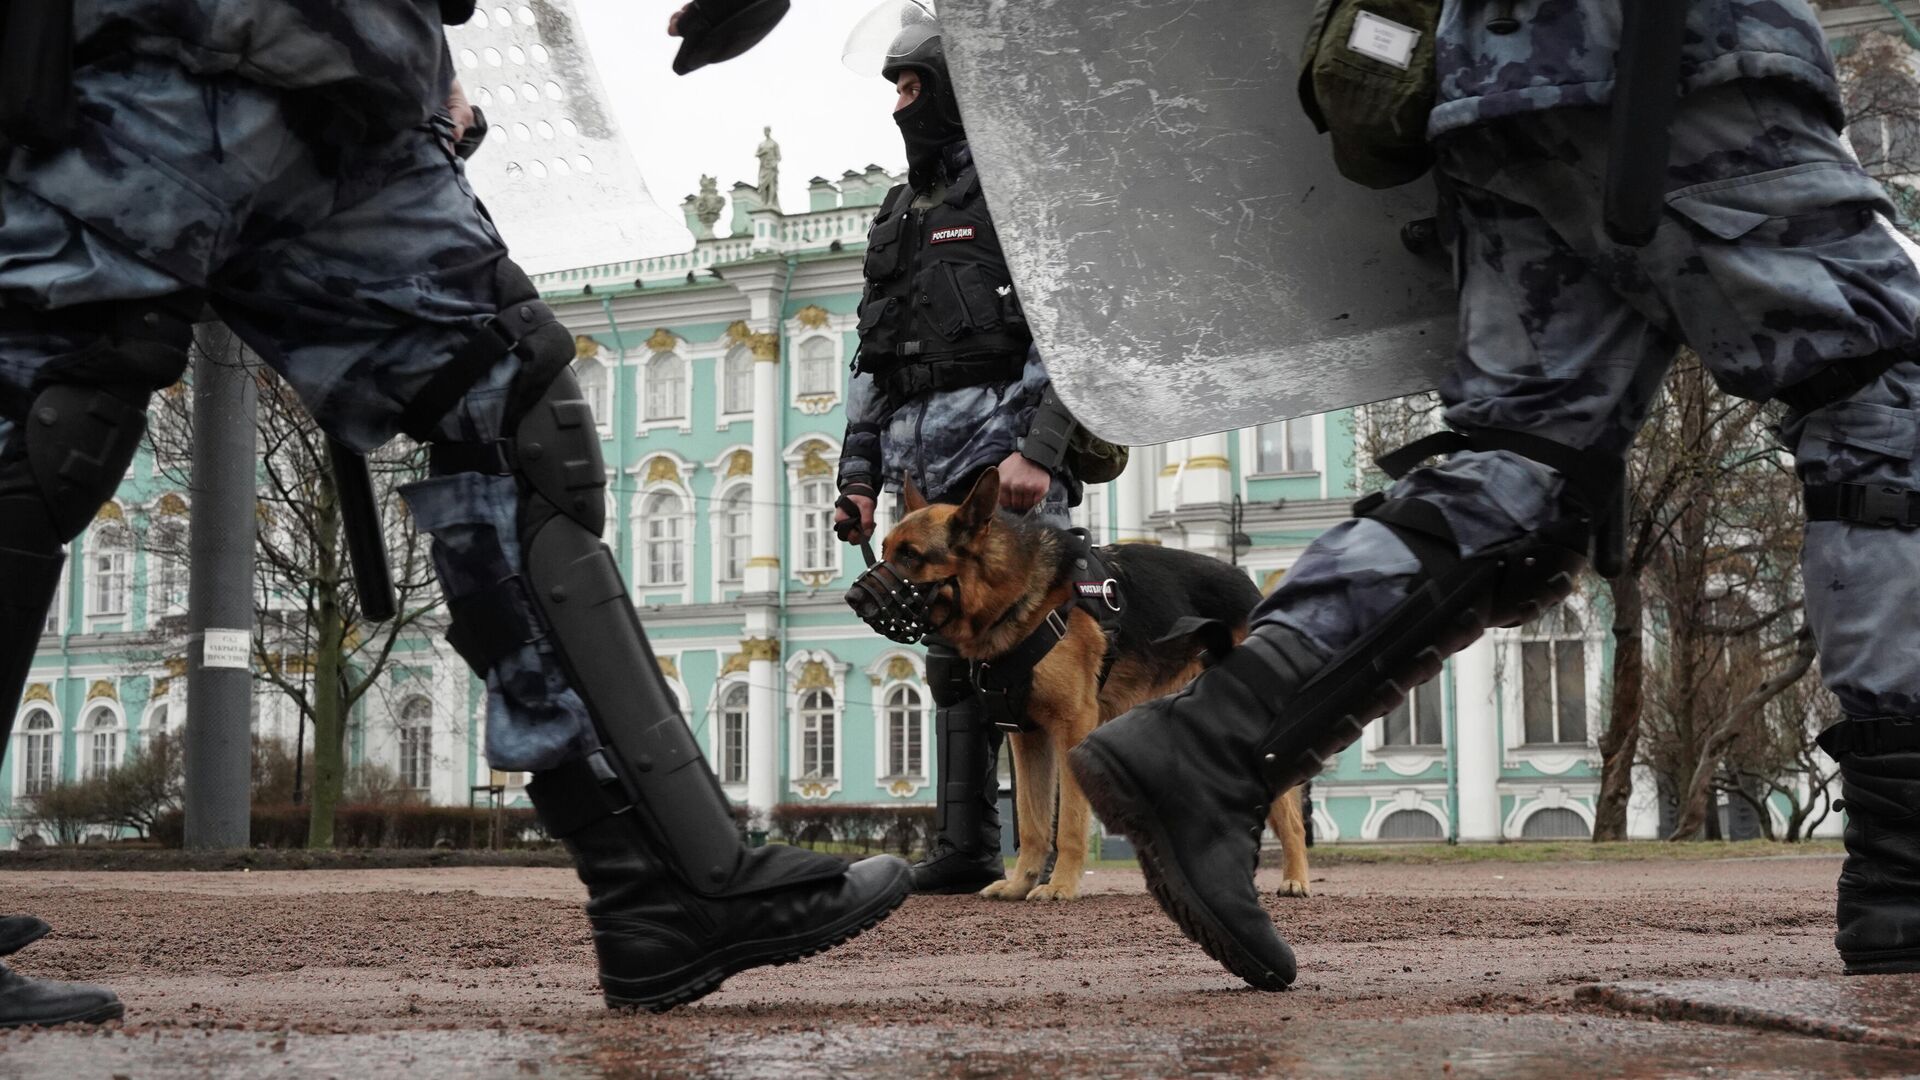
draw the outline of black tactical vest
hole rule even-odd
[[[890,190],[870,230],[863,272],[867,282],[860,310],[858,369],[873,374],[890,397],[903,401],[923,392],[1018,379],[1031,341],[973,165],[967,164],[952,181],[943,199],[926,208],[910,208],[915,195],[908,184]]]

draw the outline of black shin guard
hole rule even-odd
[[[939,799],[936,809],[936,833],[956,849],[998,856],[1000,845],[997,780],[998,757],[1004,737],[989,721],[970,679],[968,663],[948,644],[937,641],[929,645],[926,665],[929,688],[934,702],[938,751]]]

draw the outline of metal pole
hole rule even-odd
[[[189,848],[240,848],[250,844],[251,671],[252,583],[256,524],[255,419],[257,396],[249,354],[226,326],[209,323],[197,327],[194,372],[193,512],[190,519],[189,694],[192,715],[185,750],[185,846]]]

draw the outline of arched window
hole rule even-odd
[[[1382,732],[1382,746],[1425,746],[1438,747],[1443,745],[1443,730],[1441,709],[1442,693],[1441,681],[1437,679],[1413,688],[1404,701],[1384,718]]]
[[[720,545],[721,549],[720,578],[723,582],[739,582],[743,580],[745,566],[750,556],[751,542],[751,489],[743,485],[733,488],[722,500],[720,516]]]
[[[730,414],[751,413],[753,406],[753,358],[749,349],[742,346],[735,348],[727,354],[723,361],[722,412]]]
[[[802,342],[798,349],[798,393],[802,395],[821,395],[834,393],[839,389],[835,361],[835,351],[832,341],[822,337],[814,337]]]
[[[916,777],[925,775],[923,706],[920,692],[914,686],[898,685],[889,690],[886,701],[888,775],[896,777]]]
[[[1382,840],[1438,840],[1443,838],[1444,834],[1440,824],[1432,815],[1419,810],[1401,809],[1388,814],[1379,825],[1378,838]]]
[[[53,716],[45,709],[35,709],[28,714],[22,728],[24,735],[19,795],[28,796],[40,794],[52,786],[56,779],[55,758],[58,737]]]
[[[828,479],[809,479],[799,485],[799,499],[802,510],[800,571],[833,571],[838,569],[838,544],[832,530],[835,493],[833,484]]]
[[[749,687],[743,683],[736,682],[728,686],[722,695],[719,757],[721,782],[730,784],[745,783],[747,776],[747,746],[749,723]]]
[[[610,425],[612,418],[611,379],[607,366],[595,359],[589,358],[578,362],[577,377],[584,397],[599,427],[605,428]]]
[[[679,355],[670,352],[656,354],[646,365],[645,421],[658,421],[682,419],[685,415],[686,363]]]
[[[144,735],[149,738],[163,738],[171,736],[170,726],[170,705],[164,702],[152,706],[148,713],[144,727]]]
[[[93,535],[88,565],[88,615],[124,615],[128,610],[128,593],[130,573],[131,538],[123,525],[109,524],[96,529]]]
[[[117,715],[109,708],[100,705],[88,714],[86,729],[88,736],[85,774],[89,777],[100,777],[112,773],[120,765],[121,732]]]
[[[432,776],[432,724],[433,710],[431,700],[423,696],[414,696],[405,702],[401,711],[399,733],[400,778],[405,787],[423,791],[431,787]]]
[[[801,779],[830,779],[835,777],[835,704],[833,692],[824,688],[805,691],[801,698]]]
[[[1591,839],[1591,830],[1584,819],[1574,810],[1563,807],[1548,807],[1537,810],[1527,817],[1522,827],[1522,839]]]
[[[1586,743],[1587,735],[1586,641],[1581,621],[1569,605],[1564,603],[1524,626],[1520,645],[1524,737],[1527,744]]]
[[[148,572],[150,576],[148,594],[150,619],[186,613],[188,600],[187,551],[187,529],[177,521],[163,521],[152,529],[148,542]]]
[[[676,585],[684,583],[686,558],[684,527],[684,504],[679,495],[671,492],[657,492],[647,498],[644,508],[644,580],[648,586]]]

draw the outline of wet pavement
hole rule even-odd
[[[1748,1027],[1920,1051],[1920,974],[1801,980],[1688,980],[1665,982],[1633,982],[1581,987],[1575,998],[1613,1009],[1657,1017]]]
[[[1456,1014],[1397,1021],[1282,1022],[1263,1032],[1175,1032],[1087,1023],[1047,1031],[885,1026],[725,1035],[693,1041],[651,1029],[651,1020],[635,1019],[627,1032],[589,1036],[497,1031],[406,1031],[371,1034],[260,1033],[217,1030],[85,1034],[53,1032],[12,1036],[0,1054],[0,1077],[137,1077],[158,1080],[204,1076],[297,1077],[568,1078],[724,1077],[754,1080],[826,1077],[862,1080],[897,1077],[1238,1077],[1242,1076],[1576,1078],[1901,1076],[1920,1074],[1920,1051],[1701,1025],[1587,1016],[1494,1016]]]

